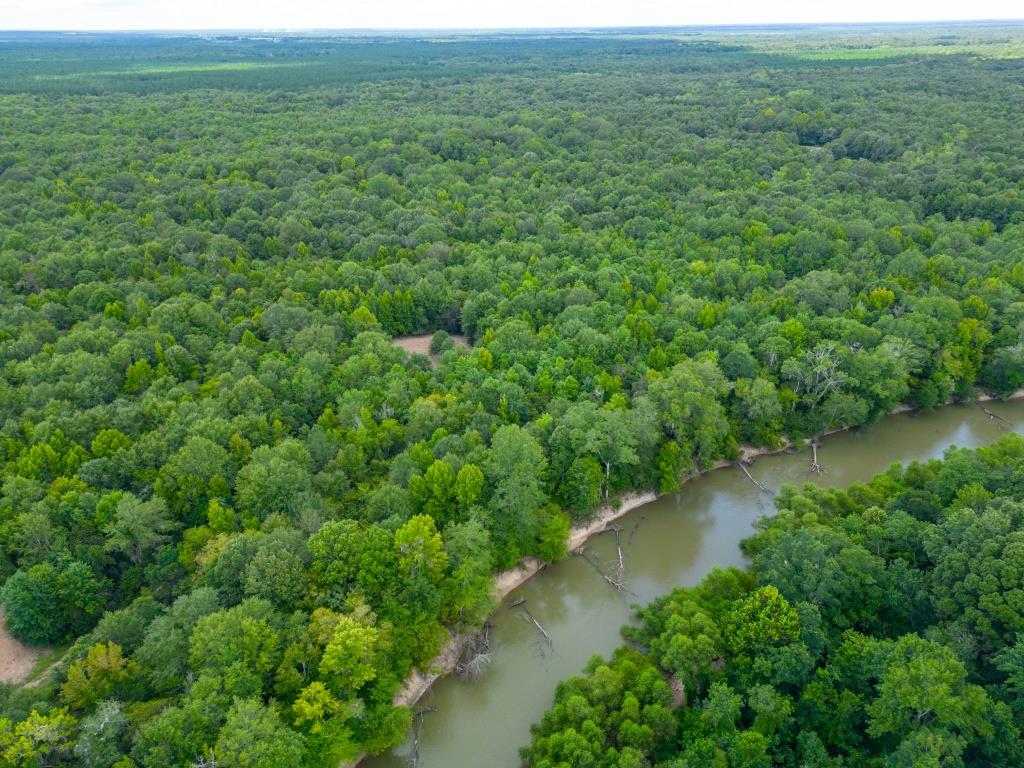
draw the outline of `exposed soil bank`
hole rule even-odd
[[[426,693],[437,679],[454,671],[468,638],[465,634],[453,634],[438,655],[430,664],[426,672],[417,669],[412,672],[393,700],[395,706],[412,706]],[[572,528],[567,543],[570,552],[580,547],[593,536],[605,530],[607,525],[631,511],[659,498],[654,491],[638,493],[628,493],[619,499],[618,505],[607,505],[600,508],[586,523]],[[523,560],[514,568],[498,573],[495,577],[494,593],[499,602],[541,570],[545,564],[535,558],[530,557]]]

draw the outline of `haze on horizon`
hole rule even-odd
[[[753,0],[716,4],[662,0],[640,0],[627,4],[605,0],[554,2],[547,0],[521,0],[515,4],[470,3],[459,0],[350,0],[340,3],[323,0],[227,0],[215,4],[205,0],[179,0],[173,3],[155,0],[0,0],[0,30],[159,30],[266,29],[456,29],[730,25],[939,21],[1006,20],[1022,18],[1020,0],[981,0],[967,5],[960,0],[865,0],[858,4],[834,6],[815,0],[788,0],[767,4]]]

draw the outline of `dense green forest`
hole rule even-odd
[[[926,768],[930,766],[1008,768],[1024,764],[1024,472],[1024,438],[1014,435],[976,451],[951,449],[943,460],[895,467],[867,483],[840,490],[786,486],[777,500],[778,516],[762,518],[758,532],[744,544],[753,561],[749,571],[715,569],[695,588],[680,588],[639,611],[639,622],[622,630],[630,643],[607,661],[595,656],[583,676],[559,683],[553,707],[534,728],[534,743],[522,752],[531,768],[772,768]]]
[[[451,632],[478,625],[492,607],[492,574],[529,554],[548,561],[563,556],[568,527],[626,488],[674,490],[688,473],[756,446],[871,422],[903,402],[923,409],[985,389],[1003,397],[1024,385],[1024,78],[1019,58],[1021,28],[925,30],[887,44],[881,38],[607,35],[383,39],[4,35],[0,51],[0,590],[8,631],[23,642],[58,646],[63,660],[35,687],[0,689],[0,766],[186,767],[214,760],[219,767],[330,766],[361,751],[378,752],[404,736],[411,714],[391,701],[409,671],[433,657]],[[946,615],[961,597],[931,603],[920,536],[942,534],[932,504],[953,504],[933,466],[922,481],[889,478],[922,504],[898,518],[902,539],[839,528],[863,516],[819,513],[823,536],[866,538],[855,553],[881,582],[833,617],[771,572],[781,597],[741,574],[719,575],[692,598],[712,623],[763,604],[783,618],[778,653],[798,652],[785,676],[761,669],[762,648],[721,646],[751,663],[690,676],[689,697],[745,701],[754,687],[783,709],[814,666],[838,680],[835,696],[873,681],[843,677],[865,653],[882,666],[898,652],[939,660],[966,702],[934,746],[979,756],[978,735],[1015,727],[999,685],[1014,661],[1006,626],[990,627],[964,659]],[[783,744],[787,720],[753,728],[741,701],[735,736],[754,750]],[[634,748],[668,755],[676,720],[658,713],[657,736],[638,735]],[[394,347],[392,336],[432,332],[437,363]],[[906,737],[900,729],[850,734],[849,755]],[[1010,493],[965,458],[966,465],[994,495]],[[903,614],[895,610],[888,573],[899,573]],[[786,504],[825,504],[809,491]],[[711,724],[701,738],[727,750]],[[927,640],[896,638],[935,625]],[[896,504],[879,489],[871,508]],[[754,547],[771,554],[769,528]],[[640,674],[656,699],[664,686]],[[619,663],[648,668],[634,653]],[[653,626],[669,604],[648,611]]]

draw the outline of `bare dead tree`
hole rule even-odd
[[[481,676],[490,664],[492,660],[492,655],[488,652],[479,652],[466,662],[461,671],[461,677],[465,680],[473,680]]]
[[[812,451],[812,459],[810,465],[811,471],[820,474],[827,474],[827,469],[820,464],[818,460],[818,448],[820,444],[817,438],[813,438],[810,444]]]
[[[814,349],[803,352],[788,369],[784,366],[783,372],[786,378],[793,382],[794,387],[811,407],[815,407],[831,393],[838,390],[848,377],[841,371],[839,358],[836,352],[836,343],[831,341],[817,345]]]
[[[484,623],[482,631],[474,635],[467,644],[465,651],[456,666],[456,671],[463,680],[471,680],[481,676],[492,660],[489,641],[489,635],[492,624],[488,621]]]

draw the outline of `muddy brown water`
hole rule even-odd
[[[679,585],[694,585],[715,565],[745,564],[739,542],[752,533],[756,519],[775,510],[772,502],[735,467],[712,472],[687,483],[680,491],[638,508],[619,520],[628,584],[633,594],[625,595],[613,590],[585,560],[572,556],[544,570],[507,598],[492,618],[492,663],[483,676],[469,683],[452,676],[439,681],[417,706],[435,710],[424,715],[420,729],[418,768],[518,768],[518,750],[530,740],[529,726],[550,706],[557,681],[580,672],[592,654],[608,655],[622,641],[618,629],[632,618],[631,604],[645,603]],[[1011,430],[986,416],[977,404],[945,407],[924,415],[896,414],[869,428],[825,437],[818,457],[829,473],[820,476],[809,471],[810,452],[762,457],[751,467],[752,476],[771,488],[812,481],[829,487],[867,480],[893,464],[939,457],[949,446],[970,447],[988,444]],[[362,764],[371,768],[407,768],[412,738],[404,744]],[[1006,403],[988,403],[984,406],[1013,423],[1016,432],[1024,434],[1024,399]],[[616,557],[613,536],[606,534],[591,539],[586,552],[610,565]],[[551,648],[522,615],[526,607],[553,639]],[[523,606],[514,608],[509,604],[519,596],[527,599]]]

